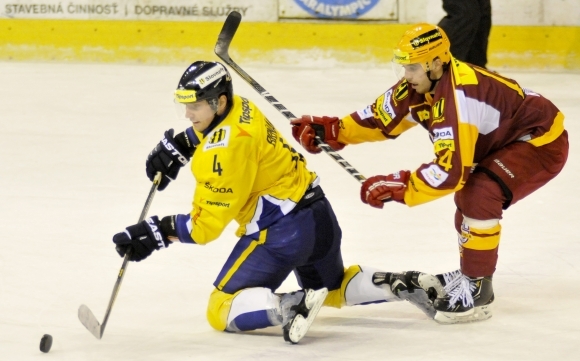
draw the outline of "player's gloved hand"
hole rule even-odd
[[[304,115],[300,118],[296,118],[291,121],[293,137],[310,153],[315,154],[320,153],[321,149],[316,144],[315,136],[317,136],[324,142],[336,151],[343,149],[345,144],[338,142],[339,126],[340,119],[336,117],[329,117],[325,116],[321,117],[306,115]]]
[[[184,135],[181,133],[174,138],[174,129],[169,129],[164,133],[164,137],[149,154],[146,161],[146,172],[148,177],[152,182],[157,172],[161,172],[163,175],[159,184],[158,189],[160,191],[164,190],[171,180],[175,180],[180,169],[189,162],[196,147],[189,149],[185,146],[181,145],[177,138]]]
[[[157,216],[153,216],[137,224],[127,227],[125,232],[118,233],[113,236],[113,241],[116,245],[116,249],[120,256],[124,257],[127,252],[131,249],[133,250],[129,260],[138,262],[146,258],[155,250],[168,247],[168,245],[172,243],[163,233],[160,226],[160,222]]]
[[[373,207],[382,209],[385,202],[393,200],[404,204],[404,194],[410,175],[410,171],[401,171],[386,176],[380,175],[371,177],[365,180],[361,187],[361,192],[360,194],[362,202],[370,205]]]

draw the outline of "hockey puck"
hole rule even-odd
[[[52,344],[53,339],[51,335],[47,334],[45,334],[42,338],[40,342],[40,351],[47,353],[50,351]]]

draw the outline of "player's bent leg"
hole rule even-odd
[[[207,313],[207,318],[211,326],[216,330],[233,332],[253,330],[282,324],[282,316],[280,312],[280,297],[267,288],[249,288],[237,292],[233,294],[229,294],[215,289],[210,296]]]
[[[498,219],[478,220],[468,217],[464,217],[460,227],[459,242],[461,257],[461,270],[450,272],[437,276],[445,286],[446,295],[435,300],[434,305],[437,312],[434,318],[437,322],[445,324],[462,323],[486,320],[492,316],[492,305],[494,298],[492,283],[492,278],[497,262],[497,256],[501,232],[501,226]]]
[[[438,297],[443,297],[445,293],[444,287],[438,278],[432,275],[416,271],[407,271],[402,273],[380,272],[373,273],[373,282],[374,284],[392,292],[397,297],[401,300],[406,300],[421,310],[430,318],[434,318],[436,312],[432,302]]]
[[[325,287],[318,290],[306,289],[280,295],[274,293],[268,288],[248,288],[229,295],[216,289],[211,294],[207,312],[207,317],[210,324],[215,330],[231,332],[247,331],[274,326],[282,326],[285,340],[292,343],[297,343],[305,336],[326,298],[328,291]]]
[[[354,265],[345,270],[342,282],[340,288],[335,290],[330,291],[324,305],[327,306],[339,308],[343,306],[348,306],[397,301],[402,300],[394,295],[390,288],[383,288],[373,283],[373,275],[379,270],[365,266]]]

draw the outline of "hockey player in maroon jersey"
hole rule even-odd
[[[435,320],[441,323],[468,322],[490,318],[493,299],[492,277],[496,269],[501,230],[500,221],[503,211],[543,186],[561,171],[568,156],[568,139],[563,115],[554,104],[539,94],[522,88],[517,82],[482,68],[459,61],[451,55],[449,41],[443,30],[430,24],[416,24],[406,32],[395,48],[393,62],[400,80],[368,106],[343,118],[304,116],[293,121],[293,135],[309,153],[319,153],[315,139],[317,135],[337,151],[349,144],[394,139],[409,128],[419,125],[427,131],[434,147],[435,159],[424,163],[414,170],[403,170],[389,174],[370,177],[363,184],[360,191],[361,201],[380,209],[389,200],[413,206],[425,203],[453,193],[456,205],[455,224],[459,237],[460,270],[437,275],[445,289],[433,302],[436,310]],[[412,283],[415,273],[409,271],[403,276]],[[377,277],[376,282],[391,282]]]

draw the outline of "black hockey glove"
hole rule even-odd
[[[153,216],[137,224],[127,227],[125,232],[118,233],[113,236],[113,241],[116,245],[116,249],[120,256],[123,257],[132,247],[133,251],[129,260],[138,262],[148,257],[154,250],[158,250],[162,248],[166,248],[171,243],[163,233],[160,226],[160,222],[157,216]]]
[[[174,137],[174,129],[169,129],[164,133],[164,137],[149,154],[146,161],[146,172],[149,179],[153,181],[157,172],[161,172],[163,176],[157,189],[160,191],[164,190],[171,180],[175,180],[181,168],[189,162],[196,147],[190,144],[184,132],[180,133]]]

